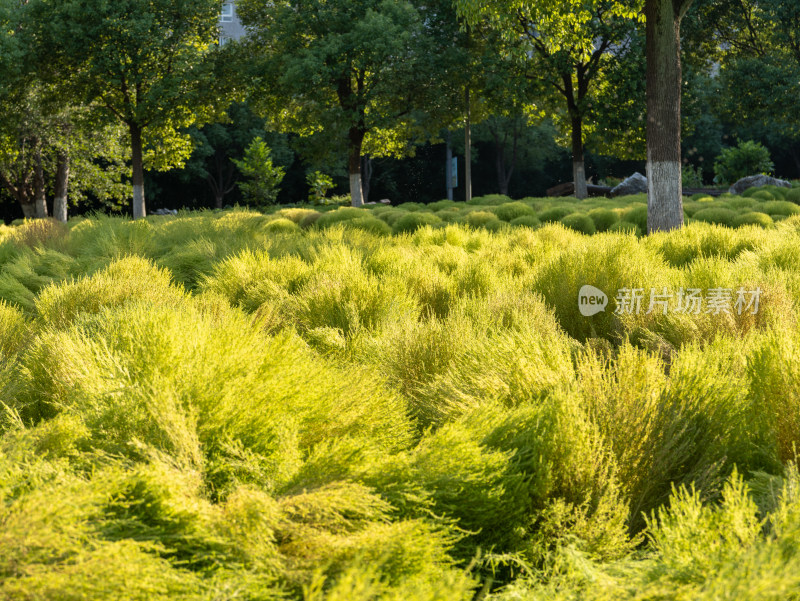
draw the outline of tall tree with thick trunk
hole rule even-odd
[[[569,132],[575,197],[585,198],[587,194],[584,148],[588,117],[592,114],[591,97],[608,67],[616,58],[611,49],[623,46],[630,31],[635,28],[640,2],[636,0],[567,0],[557,3],[541,0],[454,0],[459,13],[470,24],[481,24],[501,34],[504,43],[499,51],[510,56],[515,56],[529,78],[540,84],[539,89],[529,97],[528,102],[548,109],[556,122]],[[546,89],[552,90],[553,94],[542,93]]]
[[[138,219],[146,214],[144,183],[145,166],[161,170],[182,165],[191,152],[191,140],[182,130],[192,124],[216,116],[220,110],[218,89],[209,57],[217,42],[217,25],[220,3],[215,0],[28,0],[30,18],[27,23],[39,59],[38,64],[49,65],[46,76],[52,80],[60,80],[61,88],[77,101],[96,108],[108,118],[126,125],[129,136],[132,178],[133,216]]]
[[[645,0],[647,73],[647,168],[648,190],[648,232],[665,231],[680,228],[684,223],[682,201],[681,165],[681,119],[680,114],[681,92],[680,23],[693,0]]]
[[[242,69],[252,71],[247,78],[253,83],[251,102],[278,130],[298,134],[306,154],[328,155],[333,148],[346,162],[352,206],[360,206],[364,201],[362,162],[364,154],[372,157],[403,156],[413,152],[413,142],[434,136],[457,116],[453,108],[463,106],[463,58],[453,40],[461,36],[449,1],[420,2],[413,0],[305,0],[265,2],[258,0],[239,0],[236,10],[251,35],[237,45],[242,51]]]
[[[53,216],[57,221],[66,222],[68,218],[68,191],[70,172],[70,163],[69,154],[65,151],[60,151],[57,156],[57,162],[54,199],[53,206]]]

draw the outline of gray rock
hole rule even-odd
[[[643,193],[647,193],[647,178],[636,171],[634,174],[624,180],[612,189],[610,193],[612,197]]]
[[[752,187],[757,187],[771,185],[788,188],[792,188],[790,182],[763,175],[752,175],[739,180],[729,188],[729,193],[734,194],[740,194],[745,190]]]

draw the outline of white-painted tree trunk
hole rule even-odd
[[[583,161],[578,162],[573,162],[573,179],[575,187],[574,196],[579,199],[584,199],[588,197],[588,191],[585,173],[585,166]]]
[[[53,206],[53,215],[55,219],[62,222],[66,222],[68,218],[68,191],[70,172],[70,162],[68,153],[62,151],[58,155],[56,175],[55,194]]]
[[[143,185],[133,185],[133,215],[134,219],[138,219],[144,217],[146,214],[145,202],[144,187]]]
[[[363,196],[361,178],[361,173],[351,173],[349,177],[351,200],[352,207],[359,207],[363,206]]]
[[[653,161],[648,156],[647,169],[648,201],[648,233],[656,231],[667,231],[682,227],[683,223],[681,163],[677,161]]]
[[[53,209],[53,217],[57,220],[62,222],[66,222],[68,218],[68,211],[67,200],[68,200],[66,196],[60,196],[54,198]]]

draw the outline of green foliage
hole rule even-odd
[[[736,147],[723,149],[721,153],[714,162],[715,181],[719,183],[726,183],[731,184],[744,177],[761,173],[770,174],[774,168],[768,150],[759,143],[751,141],[740,141]]]
[[[612,232],[623,232],[629,234],[633,234],[638,236],[642,236],[643,232],[641,228],[636,223],[632,223],[627,221],[618,221],[610,226],[607,231]]]
[[[506,195],[498,194],[488,194],[490,195],[472,197],[467,203],[468,205],[483,206],[499,206],[512,203],[512,199]]]
[[[562,224],[569,228],[584,234],[590,235],[596,233],[596,228],[593,220],[589,216],[582,214],[573,214],[563,217],[560,221]]]
[[[468,224],[474,227],[484,227],[488,224],[498,221],[498,218],[494,212],[477,210],[479,211],[472,211],[467,215],[466,220]]]
[[[535,229],[542,224],[536,216],[522,216],[511,220],[511,225],[518,226],[523,226]]]
[[[278,218],[269,222],[264,229],[267,232],[279,234],[289,234],[297,232],[301,228],[293,221],[286,218]]]
[[[771,216],[787,216],[800,214],[800,207],[792,202],[786,201],[774,201],[765,202],[758,207],[763,212]]]
[[[399,217],[392,226],[395,233],[411,233],[422,227],[426,226],[437,225],[441,223],[441,219],[435,215],[430,213],[407,213]]]
[[[709,208],[698,211],[693,214],[693,219],[700,221],[722,225],[732,226],[733,222],[736,217],[736,213],[732,210],[723,208]]]
[[[285,174],[285,170],[281,167],[273,165],[270,149],[262,138],[257,137],[248,145],[242,160],[232,160],[242,173],[250,181],[240,182],[238,185],[245,199],[257,206],[267,206],[275,203],[281,182]]]
[[[519,217],[526,216],[535,216],[535,211],[528,205],[521,202],[511,202],[493,208],[492,211],[498,218],[504,221],[510,222]]]
[[[797,308],[800,301],[798,216],[777,227],[737,229],[699,222],[639,239],[619,220],[607,232],[586,237],[559,224],[488,231],[463,224],[445,224],[390,236],[385,216],[428,220],[433,213],[382,208],[377,213],[351,207],[323,213],[329,224],[300,231],[297,223],[319,212],[287,208],[267,216],[242,210],[135,221],[91,217],[61,231],[29,224],[0,230],[0,282],[18,285],[23,306],[0,305],[0,597],[61,599],[193,599],[236,595],[253,599],[472,599],[490,577],[497,586],[488,598],[621,599],[664,596],[760,598],[750,587],[794,593],[800,586],[795,550],[800,540],[800,482],[794,464],[800,429]],[[613,313],[621,287],[762,289],[758,314],[648,314],[646,296],[639,315]],[[581,316],[575,297],[589,283],[610,296],[606,312]],[[601,199],[585,206],[623,213],[615,201]],[[728,210],[724,204],[697,202],[708,211]]]
[[[212,0],[150,1],[132,0],[127,3],[108,3],[101,0],[93,0],[89,3],[70,0],[55,4],[47,2],[32,2],[27,8],[29,18],[24,29],[32,37],[32,57],[39,67],[40,77],[56,86],[62,104],[67,100],[88,104],[93,115],[128,128],[135,185],[143,185],[139,172],[144,166],[161,171],[184,164],[192,152],[192,141],[185,128],[208,120],[227,105],[219,93],[218,78],[212,67],[210,53],[217,40],[216,20],[220,4]]]
[[[314,204],[327,204],[326,194],[334,185],[333,181],[331,177],[319,171],[315,171],[307,174],[306,181],[309,187],[309,201]]]
[[[786,200],[800,205],[800,187],[795,187],[787,191],[786,196]]]
[[[701,169],[690,164],[684,164],[681,171],[682,185],[685,188],[700,188],[703,186],[702,171]]]
[[[619,216],[613,210],[602,208],[597,208],[589,211],[588,215],[594,223],[595,227],[598,232],[602,232],[606,231],[619,221]]]
[[[745,225],[757,225],[766,228],[772,226],[773,222],[772,218],[767,214],[759,212],[746,212],[735,217],[731,224],[734,227],[739,227]]]
[[[620,218],[622,222],[628,222],[636,224],[639,229],[642,233],[648,232],[647,223],[647,216],[648,210],[646,206],[640,206],[636,207],[630,208],[623,212]]]
[[[568,215],[572,214],[575,210],[565,207],[555,207],[541,212],[538,216],[539,220],[543,223],[553,223],[559,221]]]

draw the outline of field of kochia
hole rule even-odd
[[[239,210],[129,219],[101,217],[0,226],[0,600],[109,600],[502,601],[553,600],[751,600],[800,598],[800,477],[795,463],[800,435],[800,215],[734,228],[696,221],[679,231],[642,237],[628,226],[587,236],[540,213],[568,205],[594,222],[606,211],[607,230],[631,207],[541,199],[513,203],[486,198],[476,203],[315,211],[298,207],[264,214]],[[579,314],[578,291],[586,284],[614,295],[622,289],[761,289],[759,311],[614,313],[614,304],[591,318]],[[771,202],[790,215],[790,201],[753,198],[747,209]]]

